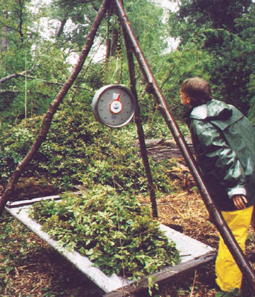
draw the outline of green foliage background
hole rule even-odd
[[[91,111],[83,111],[84,103],[78,103],[75,105],[66,105],[56,114],[49,133],[46,140],[42,145],[39,151],[27,169],[23,176],[28,177],[33,177],[44,180],[52,184],[61,191],[74,188],[80,184],[88,188],[94,187],[97,184],[113,186],[118,191],[138,193],[147,193],[147,181],[138,147],[136,131],[134,124],[130,124],[130,126],[116,130],[103,126],[95,121]],[[0,155],[0,168],[1,176],[0,183],[5,185],[14,169],[27,153],[39,131],[42,118],[38,117],[24,120],[17,127],[6,130],[0,135],[0,142],[1,146]],[[172,162],[154,162],[151,159],[151,166],[155,182],[155,188],[157,192],[176,191],[175,185],[171,185],[169,177],[166,172],[166,168]],[[154,127],[154,132],[162,136],[162,131],[167,134],[167,131],[159,125]]]
[[[188,77],[197,76],[203,77],[210,82],[213,90],[214,98],[233,104],[239,108],[254,122],[254,50],[254,4],[251,0],[229,1],[215,0],[211,2],[186,0],[178,1],[178,11],[165,11],[147,0],[136,1],[122,1],[140,45],[173,114],[180,125],[181,130],[186,131],[181,121],[184,110],[180,105],[179,89],[182,82]],[[17,165],[26,155],[39,131],[42,118],[49,105],[69,76],[73,68],[70,58],[81,51],[102,1],[79,1],[55,0],[47,5],[38,2],[35,8],[29,0],[18,1],[8,0],[0,5],[0,37],[1,41],[0,54],[0,76],[4,79],[0,84],[1,133],[0,138],[0,182],[4,186]],[[133,145],[137,138],[136,128],[134,124],[115,130],[104,127],[95,121],[91,111],[91,100],[96,90],[102,86],[117,81],[129,87],[128,70],[123,36],[116,33],[120,31],[120,24],[112,8],[104,19],[97,33],[95,44],[80,74],[54,118],[51,128],[46,140],[23,176],[41,178],[61,191],[81,185],[91,187],[96,184],[113,186],[118,191],[147,192],[147,183],[138,148]],[[162,118],[158,112],[153,96],[145,92],[146,84],[137,63],[135,63],[137,88],[143,127],[147,138],[163,138],[171,136]],[[167,174],[168,162],[156,163],[150,160],[157,192],[175,191],[175,186],[171,186]],[[177,38],[179,42],[176,49],[168,52],[169,43],[168,38]],[[98,59],[91,59],[97,53],[97,45],[100,41],[106,47]],[[40,22],[46,18],[48,22],[47,35],[42,34],[45,29]],[[113,50],[117,39],[121,45],[118,49]],[[217,7],[221,7],[222,13],[218,13]]]
[[[254,122],[254,28],[254,4],[251,0],[227,1],[218,0],[208,1],[192,0],[172,1],[178,3],[178,10],[164,12],[162,8],[146,0],[123,1],[125,10],[145,56],[171,109],[178,120],[183,112],[179,105],[179,86],[187,77],[202,76],[211,83],[215,98],[233,104],[239,108]],[[8,0],[0,4],[0,39],[2,43],[0,50],[0,77],[4,78],[10,75],[18,74],[13,78],[0,83],[0,96],[1,126],[18,123],[25,117],[32,117],[44,114],[48,106],[70,74],[72,55],[78,55],[82,48],[102,1],[78,1],[56,0],[47,5],[39,2],[35,5],[28,0],[17,1]],[[118,19],[111,9],[111,15],[106,15],[97,33],[96,42],[82,72],[68,95],[70,101],[80,101],[88,92],[92,93],[104,84],[117,81],[122,68],[122,74],[118,82],[129,85],[127,65],[123,37],[120,36],[121,52],[111,51],[107,66],[105,62],[106,48],[96,60],[89,60],[98,53],[97,43],[105,44],[109,39],[109,47],[114,47],[114,32],[120,30]],[[146,121],[150,121],[155,118],[160,121],[153,98],[144,91],[146,84],[137,64],[136,66],[137,87],[143,116]],[[169,52],[169,38],[175,38],[180,41],[177,48]],[[47,19],[47,35],[41,21]],[[115,61],[123,54],[123,61]]]

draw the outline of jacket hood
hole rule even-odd
[[[206,120],[204,119],[211,120],[224,120],[222,121],[229,119],[232,115],[232,110],[231,106],[221,101],[215,100],[211,100],[205,104],[195,107],[191,110],[189,117],[191,119]]]

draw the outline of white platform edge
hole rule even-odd
[[[125,279],[114,274],[108,278],[99,268],[95,267],[91,261],[88,258],[81,255],[77,252],[71,252],[62,247],[45,232],[41,230],[41,225],[29,217],[28,212],[30,206],[22,206],[24,207],[6,208],[7,211],[42,239],[59,252],[77,268],[105,292],[107,293],[132,283],[132,282]],[[160,229],[164,231],[169,240],[174,241],[179,252],[182,258],[181,263],[198,258],[215,250],[209,246],[189,237],[166,226],[161,224]]]

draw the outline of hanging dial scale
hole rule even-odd
[[[130,91],[124,86],[117,84],[111,84],[113,85],[108,85],[101,88],[95,93],[92,103],[92,107],[95,118],[100,122],[110,127],[115,128],[121,127],[129,123],[132,119],[134,115],[135,107],[134,100]]]

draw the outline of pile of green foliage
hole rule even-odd
[[[38,180],[50,183],[61,192],[68,190],[72,190],[78,185],[82,185],[88,188],[92,187],[97,184],[108,185],[121,192],[125,191],[137,193],[143,193],[147,192],[147,180],[137,141],[137,134],[135,125],[132,123],[126,127],[119,129],[111,129],[96,122],[91,111],[84,110],[85,102],[79,102],[72,105],[65,105],[55,115],[49,132],[47,138],[34,158],[26,168],[23,177],[28,178],[32,177]],[[39,133],[42,117],[34,117],[36,118],[24,120],[18,125],[3,130],[0,134],[0,184],[5,185],[13,171],[22,160],[33,144],[34,140]],[[166,168],[170,166],[166,161],[157,163],[151,160],[151,168],[153,177],[155,181],[155,190],[161,192],[171,191],[172,186],[166,172]],[[153,129],[148,128],[151,137],[154,131],[158,138],[162,137],[161,126],[158,131],[156,122]]]
[[[122,276],[136,278],[144,275],[153,273],[168,265],[173,266],[178,263],[180,259],[174,243],[169,241],[162,231],[159,230],[159,223],[155,221],[151,218],[149,209],[142,209],[135,196],[122,195],[118,195],[115,190],[110,187],[97,187],[92,190],[86,192],[82,192],[79,197],[76,194],[66,193],[60,202],[50,201],[45,201],[35,204],[31,210],[30,215],[42,224],[44,230],[64,246],[76,250],[83,255],[87,256],[95,265],[99,267],[108,275],[115,273]]]

